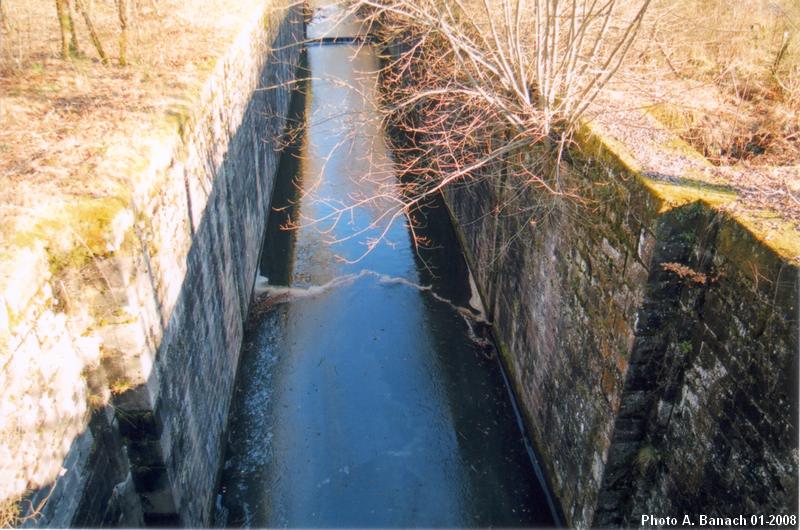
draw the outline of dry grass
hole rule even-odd
[[[223,43],[239,28],[242,21],[260,1],[209,0],[127,0],[131,6],[128,50],[130,62],[134,65],[154,67],[161,69],[185,67],[187,63],[196,63],[216,56],[215,44]],[[58,24],[53,0],[3,0],[12,31],[6,32],[2,44],[2,73],[5,77],[12,71],[24,70],[31,67],[55,66],[59,63],[60,46]],[[85,0],[103,46],[114,64],[118,62],[119,23],[115,0]],[[81,54],[86,59],[94,61],[99,59],[91,43],[85,24],[79,14],[73,12]]]
[[[129,67],[117,65],[119,26],[114,0],[86,0],[111,65],[101,65],[81,17],[74,13],[82,57],[62,61],[54,0],[2,0],[11,28],[0,30],[0,173],[0,222],[9,231],[8,218],[53,201],[68,200],[72,195],[106,195],[128,185],[125,163],[136,158],[138,140],[149,133],[156,118],[192,93],[241,24],[262,0],[129,0],[134,7],[129,40]],[[630,61],[614,86],[633,106],[649,108],[649,112],[721,166],[739,163],[746,167],[799,164],[800,156],[800,3],[795,0],[653,0]],[[769,205],[774,190],[782,190],[790,207],[798,204],[797,172],[784,172],[775,178],[765,179],[762,172],[737,172],[731,182],[742,189],[755,190],[752,200]]]
[[[751,165],[791,165],[800,162],[800,4],[795,0],[746,0],[735,2],[720,0],[660,0],[653,5],[637,51],[637,60],[631,64],[623,79],[635,96],[649,106],[650,113],[701,151],[714,163],[721,165],[745,162]]]
[[[82,55],[71,60],[60,58],[60,41],[54,0],[2,0],[10,26],[0,42],[0,194],[0,220],[8,227],[8,218],[48,202],[66,200],[75,195],[105,195],[129,184],[122,160],[136,160],[137,143],[152,129],[155,120],[196,91],[219,55],[226,49],[235,34],[264,0],[136,0],[132,9],[128,48],[128,67],[118,65],[119,22],[114,0],[83,0],[90,10],[101,41],[111,61],[107,66],[100,62],[81,17],[73,13]]]

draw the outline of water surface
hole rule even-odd
[[[475,335],[481,327],[470,302],[469,276],[444,210],[432,210],[419,219],[419,233],[431,238],[431,249],[416,252],[404,217],[392,226],[379,245],[354,264],[336,258],[355,259],[365,251],[364,242],[380,228],[352,238],[380,215],[387,203],[356,209],[334,221],[309,225],[362,194],[375,193],[374,181],[387,178],[392,165],[375,112],[377,58],[370,46],[332,45],[308,47],[307,56],[311,79],[294,105],[302,110],[307,127],[283,157],[260,269],[272,287],[251,312],[241,357],[216,508],[217,522],[229,526],[351,527],[392,527],[547,526],[554,521],[537,477],[497,361]],[[280,230],[289,218],[303,226],[291,231]]]

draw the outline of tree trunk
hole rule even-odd
[[[782,38],[782,42],[771,69],[772,74],[775,75],[781,62],[785,56],[790,44],[791,40],[791,35],[788,31],[784,31]]]
[[[79,50],[77,38],[69,4],[69,0],[55,0],[61,36],[61,54],[63,59],[69,59],[79,54]]]
[[[70,51],[73,56],[80,56],[80,51],[77,38],[77,33],[76,26],[74,20],[72,16],[72,7],[71,0],[64,0],[70,32]]]
[[[119,56],[119,63],[122,67],[127,65],[127,31],[128,27],[127,6],[127,0],[117,0],[118,12],[120,26],[119,49],[120,47]]]
[[[11,34],[11,28],[5,8],[2,0],[0,0],[0,54],[2,54],[4,47],[4,37],[3,32]]]
[[[65,0],[55,0],[55,1],[59,22],[61,41],[61,52],[62,58],[66,60],[70,58],[70,53],[68,40],[69,26],[69,21],[68,10],[66,9]]]
[[[76,0],[76,8],[79,10],[83,17],[90,35],[92,41],[100,57],[103,64],[108,64],[108,58],[104,51],[100,40],[91,20],[90,15],[85,5],[82,0]]]

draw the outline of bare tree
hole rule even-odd
[[[69,0],[55,0],[60,29],[61,41],[61,54],[64,59],[68,59],[76,56],[80,54],[75,26],[71,12],[71,8]]]
[[[443,52],[452,57],[454,70],[447,80],[461,93],[475,97],[496,111],[497,116],[518,131],[538,130],[546,138],[553,130],[570,131],[620,66],[638,31],[650,1],[622,2],[615,0],[423,0],[359,0],[359,6],[368,8],[373,22],[382,18],[416,33],[424,40],[436,39]],[[442,97],[439,90],[418,93],[402,104],[410,104],[422,99]]]
[[[128,4],[127,0],[116,0],[118,10],[118,14],[120,26],[119,47],[119,63],[122,67],[128,64],[127,58],[128,30]]]
[[[5,5],[2,0],[0,0],[0,53],[2,53],[4,49],[4,33],[10,34],[12,30],[8,15],[5,8]]]
[[[402,184],[401,199],[379,220],[390,225],[450,184],[468,178],[492,179],[509,188],[509,196],[517,196],[533,186],[545,192],[543,196],[581,199],[577,190],[566,187],[561,177],[563,151],[586,112],[622,64],[640,28],[650,0],[627,2],[620,0],[354,0],[346,5],[347,16],[359,13],[372,31],[381,34],[387,43],[403,43],[405,50],[391,60],[382,73],[386,90],[385,121],[404,129],[413,140],[398,158]],[[365,197],[328,215],[321,221],[335,220],[349,210],[370,201]],[[380,185],[397,188],[394,179],[384,179]],[[385,190],[376,196],[397,195],[397,190]],[[378,241],[368,243],[371,249]]]

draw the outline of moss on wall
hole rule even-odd
[[[528,211],[543,200],[530,191],[511,198],[505,185],[475,179],[443,193],[486,307],[490,310],[503,357],[552,488],[561,503],[568,524],[583,527],[591,525],[635,525],[637,513],[720,513],[737,505],[794,514],[797,477],[796,445],[797,391],[797,354],[798,238],[793,224],[776,222],[769,213],[728,207],[737,199],[733,190],[706,180],[701,171],[676,179],[650,178],[630,150],[597,127],[588,124],[578,133],[579,148],[572,153],[573,169],[565,175],[568,184],[583,192],[591,207],[576,214],[573,207],[555,205],[551,214],[533,227],[512,215],[497,216],[495,206]],[[678,141],[662,147],[689,157],[700,156]],[[703,283],[674,271],[691,270]],[[497,246],[511,234],[518,235],[511,245]],[[756,455],[747,447],[762,447]]]

